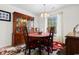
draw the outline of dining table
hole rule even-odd
[[[39,53],[41,56],[41,50],[42,48],[41,49],[42,42],[43,40],[48,38],[49,37],[51,36],[48,34],[51,34],[47,32],[45,33],[41,33],[37,32],[35,33],[29,33],[29,37],[34,38],[37,40],[38,40],[39,48]]]
[[[48,32],[44,33],[40,33],[37,32],[33,33],[29,33],[29,36],[36,37],[44,37],[49,36],[49,33]]]

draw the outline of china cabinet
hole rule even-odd
[[[24,44],[23,29],[22,31],[23,26],[27,26],[27,22],[30,20],[33,20],[33,17],[20,13],[16,12],[14,12],[13,15],[13,27],[12,40],[12,45],[15,46],[17,45]]]

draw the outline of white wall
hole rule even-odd
[[[79,5],[69,5],[69,6],[59,9],[51,13],[53,16],[53,14],[57,14],[61,12],[63,12],[63,18],[61,22],[62,24],[62,28],[61,31],[62,29],[63,38],[63,42],[65,42],[65,36],[70,32],[72,32],[73,28],[76,24],[79,24]],[[62,37],[62,36],[61,35],[61,37]]]
[[[63,32],[64,36],[68,34],[68,33],[73,31],[73,27],[77,24],[79,24],[79,6],[73,6],[69,8],[64,10],[63,13],[63,29],[64,31]]]
[[[12,26],[13,22],[12,21],[13,21],[13,17],[11,17],[11,21],[11,22],[4,21],[0,21],[0,48],[3,47],[8,46],[12,44]],[[34,16],[34,15],[29,12],[15,7],[10,5],[4,4],[0,4],[0,10],[2,10],[6,11],[11,12],[11,15],[14,11],[22,13],[27,15]]]

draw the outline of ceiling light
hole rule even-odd
[[[41,17],[46,17],[50,15],[46,12],[46,4],[43,4],[43,8],[44,8],[43,12],[41,12]]]

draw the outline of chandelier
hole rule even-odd
[[[43,12],[41,12],[41,17],[46,17],[50,15],[46,12],[46,4],[43,4],[43,8],[44,8]]]

